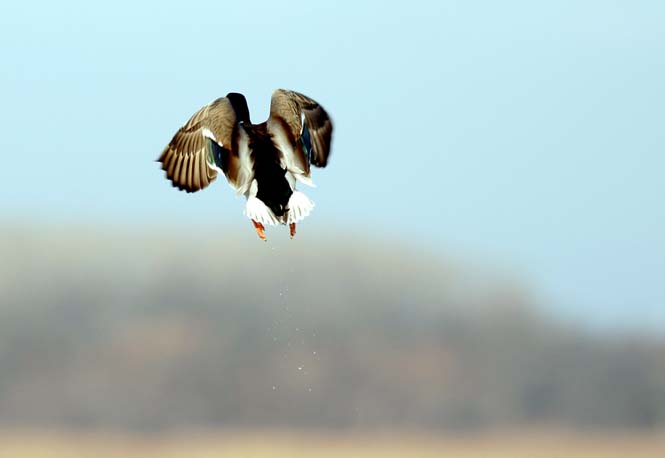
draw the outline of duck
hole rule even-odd
[[[298,92],[278,88],[272,94],[268,119],[260,124],[252,124],[246,99],[241,93],[232,92],[203,106],[176,132],[157,160],[172,186],[188,193],[197,192],[208,187],[219,175],[223,175],[236,194],[246,197],[244,213],[250,220],[259,238],[267,241],[265,226],[288,225],[291,240],[295,236],[297,224],[311,213],[315,205],[307,195],[295,188],[297,184],[315,187],[310,174],[312,166],[326,168],[330,154],[333,127],[331,117],[318,102]]]

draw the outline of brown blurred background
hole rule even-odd
[[[625,433],[655,434],[665,426],[665,341],[652,337],[590,333],[547,317],[533,300],[524,286],[445,257],[434,257],[412,246],[320,231],[314,241],[235,242],[215,240],[215,231],[195,232],[185,225],[179,233],[167,230],[121,231],[88,226],[30,227],[13,226],[2,230],[0,249],[3,254],[0,293],[0,427],[5,430],[77,432],[81,434],[144,434],[163,439],[177,434],[223,431],[301,431],[316,436],[374,435],[392,430],[432,437],[480,437],[502,431],[573,432],[581,436]]]

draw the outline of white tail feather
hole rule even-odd
[[[275,225],[279,224],[279,221],[272,211],[259,199],[255,197],[249,197],[247,200],[244,213],[248,218],[265,225]]]
[[[289,210],[288,212],[287,223],[295,223],[301,221],[311,213],[315,205],[304,193],[298,191],[294,191],[289,200],[288,205]]]

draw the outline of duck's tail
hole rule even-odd
[[[261,200],[256,197],[250,196],[247,200],[244,214],[253,221],[266,225],[276,225],[280,222],[271,209],[267,206]]]
[[[304,193],[294,190],[288,201],[287,224],[296,223],[301,221],[311,213],[315,205]]]

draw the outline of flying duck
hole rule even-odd
[[[295,235],[297,223],[310,214],[315,204],[303,193],[296,190],[296,182],[314,187],[310,174],[310,166],[326,167],[330,151],[333,124],[325,110],[313,99],[293,91],[278,89],[272,93],[269,118],[261,124],[251,124],[246,98],[240,93],[230,93],[202,107],[176,133],[158,160],[173,186],[190,193],[206,188],[222,172],[237,194],[246,196],[245,215],[251,220],[260,239],[266,240],[265,225],[289,224],[291,239]]]

